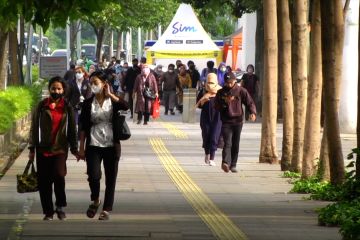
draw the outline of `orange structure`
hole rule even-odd
[[[224,42],[223,55],[223,59],[226,63],[228,51],[231,49],[232,53],[232,69],[236,69],[237,59],[239,49],[240,50],[242,50],[242,45],[243,33],[242,26],[241,28],[232,34],[226,37],[225,38]]]

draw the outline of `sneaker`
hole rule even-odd
[[[175,115],[175,112],[173,111],[169,112],[172,114],[170,115]]]
[[[43,219],[45,221],[52,221],[53,219],[53,215],[45,215]]]
[[[108,216],[110,215],[109,212],[103,210],[100,214],[99,219],[100,220],[109,220],[110,217]]]
[[[144,122],[143,125],[148,125],[148,123],[146,122]]]
[[[237,167],[231,167],[230,171],[234,173],[237,173],[239,171],[235,168]]]
[[[226,163],[222,163],[222,167],[221,165],[223,171],[227,173],[229,172],[229,165]]]
[[[137,122],[138,125],[142,123],[141,122],[139,119]]]
[[[60,209],[56,209],[55,212],[56,213],[59,220],[65,220],[66,219],[66,215],[64,211]]]
[[[165,110],[164,115],[168,115],[168,111],[166,111]]]
[[[210,166],[216,166],[216,164],[214,160],[210,160],[209,163]]]

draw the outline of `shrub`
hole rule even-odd
[[[38,102],[40,97],[41,85],[34,85],[32,86],[13,86],[9,87],[4,91],[0,91],[0,133],[6,132],[11,126],[14,121],[24,116],[31,111],[32,107]]]

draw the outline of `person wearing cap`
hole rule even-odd
[[[224,146],[222,152],[222,169],[226,172],[237,172],[236,166],[237,164],[239,149],[240,137],[244,119],[244,115],[242,105],[245,105],[246,109],[248,109],[250,113],[249,120],[254,121],[256,120],[256,107],[254,102],[247,90],[236,83],[236,76],[231,72],[224,75],[224,87],[217,92],[215,99],[215,108],[219,110],[222,123],[222,128],[221,132],[224,140]]]
[[[214,107],[216,94],[221,87],[218,83],[216,74],[210,72],[207,76],[207,80],[205,84],[205,93],[201,92],[198,96],[198,100],[196,106],[201,109],[200,121],[200,125],[202,132],[202,138],[203,142],[202,146],[205,152],[205,163],[211,166],[216,166],[214,159],[215,155],[215,152],[217,149],[220,136],[222,123],[221,124],[220,113]]]

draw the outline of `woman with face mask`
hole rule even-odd
[[[105,172],[105,193],[102,211],[99,216],[99,220],[109,220],[113,205],[116,181],[118,169],[118,164],[121,153],[121,147],[119,138],[113,127],[120,110],[128,110],[128,104],[110,91],[110,87],[107,82],[108,76],[104,71],[95,71],[90,77],[91,89],[95,96],[85,100],[80,117],[80,140],[79,159],[86,160],[87,168],[88,180],[91,192],[91,203],[87,209],[86,213],[89,218],[94,218],[101,203],[100,196],[101,163],[102,161]]]
[[[220,86],[224,86],[224,76],[227,71],[226,65],[223,61],[222,64],[221,62],[218,68],[217,75],[218,81]]]
[[[214,159],[220,137],[221,129],[222,124],[220,118],[220,113],[214,108],[215,98],[216,94],[221,87],[218,83],[216,73],[209,73],[207,76],[207,80],[205,84],[205,88],[206,92],[200,92],[198,96],[198,100],[196,106],[201,109],[200,121],[200,125],[202,132],[202,136],[203,142],[202,146],[205,152],[205,163],[211,166],[216,166]]]
[[[34,161],[36,151],[36,160],[40,198],[44,216],[43,220],[52,220],[55,212],[60,220],[64,220],[66,215],[63,209],[67,204],[65,190],[66,163],[69,146],[72,153],[78,158],[76,130],[74,113],[72,108],[64,98],[64,93],[66,89],[66,84],[61,77],[54,77],[49,80],[49,88],[50,97],[46,98],[40,102],[33,113],[29,139],[29,160]],[[54,207],[52,198],[53,192],[53,186],[56,199],[55,208]]]
[[[138,119],[137,124],[141,124],[143,116],[144,118],[144,125],[147,125],[149,121],[151,112],[152,106],[154,99],[152,98],[147,97],[144,93],[145,88],[149,90],[155,97],[158,97],[158,89],[156,79],[154,75],[150,72],[150,67],[146,64],[144,64],[141,73],[136,77],[133,92],[133,99],[136,96],[135,112],[138,114]]]
[[[84,100],[92,96],[92,94],[88,77],[88,75],[85,70],[83,66],[79,66],[75,68],[75,79],[70,81],[69,84],[69,90],[67,96],[67,98],[72,106],[73,106],[75,112],[75,116],[76,124],[78,124],[78,117],[80,113],[82,104]]]

